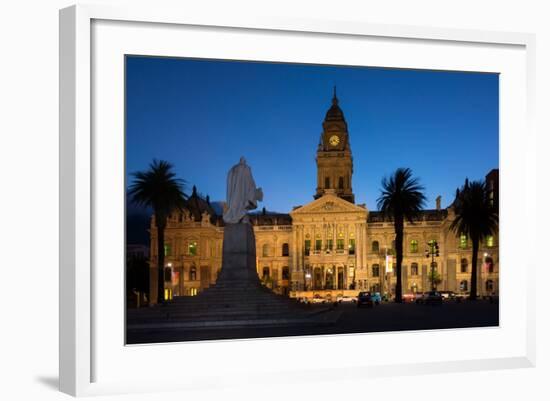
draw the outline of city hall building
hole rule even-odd
[[[353,176],[353,161],[347,124],[335,94],[322,125],[323,129],[317,151],[317,179],[312,202],[294,209],[288,213],[274,213],[263,210],[249,215],[255,232],[258,275],[267,286],[280,293],[296,297],[356,295],[358,291],[368,290],[391,294],[395,293],[396,275],[394,267],[394,224],[377,211],[369,211],[365,205],[356,204],[352,186]],[[198,195],[194,187],[186,209],[170,216],[165,233],[165,291],[168,296],[192,296],[216,282],[222,263],[222,247],[224,231],[223,210],[207,198]],[[412,224],[405,222],[404,233],[402,275],[403,292],[423,292],[431,289],[430,273],[432,260],[424,254],[429,242],[435,240],[439,245],[439,256],[435,258],[435,269],[440,280],[437,289],[465,293],[470,291],[472,256],[471,243],[465,235],[458,236],[448,228],[455,217],[452,205],[442,209],[439,196],[434,209],[423,210]],[[498,294],[499,282],[498,235],[486,237],[480,245],[478,257],[478,294]],[[155,218],[151,220],[150,285],[150,299],[155,300],[158,276],[156,272],[157,259]],[[494,204],[498,207],[498,170],[494,169],[485,176]]]

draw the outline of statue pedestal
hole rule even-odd
[[[222,268],[216,283],[216,285],[241,287],[261,285],[256,269],[256,257],[255,240],[253,228],[250,224],[240,223],[238,224],[227,224],[224,229],[224,235],[222,257]]]

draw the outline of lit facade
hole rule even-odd
[[[263,212],[251,214],[250,219],[255,231],[258,274],[266,285],[278,292],[298,297],[354,295],[361,290],[367,290],[394,293],[397,276],[392,268],[395,232],[393,224],[376,211],[369,211],[365,206],[356,204],[352,187],[353,161],[347,124],[335,93],[330,107],[327,111],[317,151],[317,180],[313,202],[293,209],[288,214]],[[203,199],[194,188],[185,211],[171,215],[165,233],[166,266],[165,271],[165,286],[173,296],[195,295],[215,282],[222,264],[223,222],[221,212],[207,198]],[[413,224],[406,222],[404,233],[402,275],[403,292],[420,292],[430,290],[431,258],[426,258],[425,251],[430,241],[435,240],[439,245],[439,256],[435,258],[437,275],[441,281],[436,288],[461,293],[469,293],[472,263],[471,241],[464,236],[458,237],[448,229],[454,218],[453,207],[441,208],[439,197],[434,209],[422,211]],[[478,295],[498,294],[499,278],[498,234],[484,239],[480,246],[478,257]],[[150,299],[156,300],[156,262],[157,258],[155,218],[151,222],[151,286]],[[494,203],[498,207],[498,170],[493,170],[485,177]]]

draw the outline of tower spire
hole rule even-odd
[[[333,93],[332,104],[334,105],[338,105],[338,101],[336,89],[336,85],[334,85],[333,89]]]

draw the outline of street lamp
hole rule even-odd
[[[435,257],[439,257],[439,247],[437,241],[433,240],[432,240],[428,242],[429,249],[426,249],[425,254],[426,254],[426,258],[432,258],[431,265],[431,283],[432,291],[436,291],[435,282]]]

